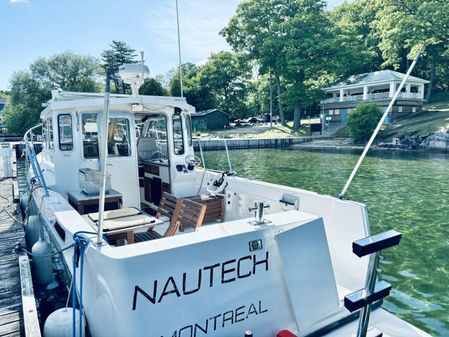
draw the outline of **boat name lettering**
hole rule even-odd
[[[249,305],[243,305],[231,310],[213,316],[201,322],[193,323],[180,328],[175,331],[170,335],[160,337],[197,337],[206,335],[214,332],[218,329],[224,328],[268,312],[268,310],[263,305],[261,299],[257,303],[253,303]]]
[[[173,296],[179,297],[193,294],[199,291],[203,287],[213,287],[219,284],[225,284],[234,282],[239,279],[243,279],[253,276],[258,272],[269,270],[269,254],[267,250],[264,257],[259,257],[255,254],[242,257],[238,259],[234,259],[200,268],[196,273],[192,273],[184,272],[181,277],[170,276],[165,281],[153,280],[153,287],[151,291],[147,291],[136,285],[134,291],[132,306],[133,311],[137,309],[138,294],[139,295],[153,304],[161,303],[166,297]]]

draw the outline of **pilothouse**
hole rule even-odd
[[[255,337],[320,335],[325,336],[345,336],[381,332],[386,336],[429,336],[423,332],[381,308],[381,299],[388,294],[391,287],[383,282],[376,284],[377,251],[399,243],[400,234],[392,231],[363,240],[370,235],[367,210],[363,204],[289,187],[240,178],[232,173],[205,170],[204,162],[194,153],[190,115],[195,109],[182,98],[138,95],[137,89],[149,72],[144,65],[129,65],[121,68],[121,76],[133,87],[133,95],[94,94],[55,91],[41,114],[43,149],[36,157],[32,143],[34,128],[24,136],[30,168],[28,173],[29,191],[24,201],[29,219],[33,218],[44,228],[62,256],[72,280],[72,306],[85,326],[72,322],[74,330],[96,337],[133,336],[243,336],[249,329]]]

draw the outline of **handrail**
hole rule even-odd
[[[48,196],[48,188],[42,173],[39,162],[38,162],[34,147],[33,139],[34,137],[33,130],[43,126],[41,122],[35,126],[29,129],[24,135],[23,140],[24,145],[25,143],[26,152],[34,174],[38,180],[40,184],[44,189],[46,195]]]

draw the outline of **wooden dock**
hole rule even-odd
[[[24,238],[24,230],[20,220],[20,212],[15,214],[18,205],[13,202],[14,196],[17,196],[17,190],[16,181],[11,178],[0,180],[0,337],[40,337],[41,335],[39,327],[28,256],[24,254],[19,255],[14,252],[14,248],[17,242]],[[2,167],[0,167],[0,177],[4,176]],[[14,220],[14,216],[18,221]]]

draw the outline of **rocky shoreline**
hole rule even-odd
[[[371,151],[396,151],[419,152],[444,153],[449,153],[449,128],[432,134],[417,136],[419,135],[409,135],[399,138],[393,138],[392,142],[380,142],[372,146]],[[294,148],[336,151],[341,150],[351,151],[358,150],[362,151],[364,149],[364,145],[354,143],[354,141],[350,138],[337,138],[333,139],[330,138],[326,139],[314,139],[306,143],[293,145],[290,147]]]

